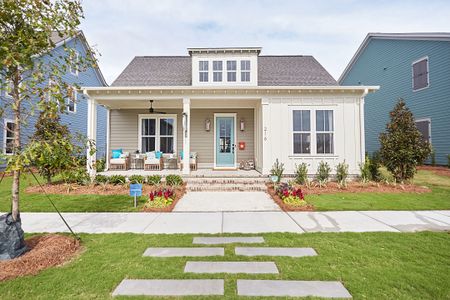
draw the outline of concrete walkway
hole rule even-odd
[[[243,211],[281,211],[280,207],[273,201],[267,193],[263,192],[246,192],[242,191],[232,192],[228,191],[226,192],[188,192],[177,204],[173,210],[177,212],[220,212]]]
[[[427,230],[438,231],[450,230],[450,211],[364,211],[320,212],[205,212],[139,213],[62,213],[75,232],[92,233],[118,233],[123,232],[153,234],[158,233],[209,233],[213,234],[228,233],[246,233],[289,232],[299,233],[310,232],[374,232],[378,231],[391,232],[410,232]],[[56,213],[21,213],[24,232],[66,232],[69,231]]]

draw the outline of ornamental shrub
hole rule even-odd
[[[300,164],[295,166],[295,183],[300,184],[302,185],[307,183],[308,179],[308,169],[307,164],[303,162],[303,163]]]
[[[381,160],[380,155],[378,151],[374,151],[376,152],[373,152],[372,156],[369,160],[369,166],[370,176],[371,180],[378,182],[382,180],[382,176],[380,170],[381,164]]]
[[[105,158],[101,158],[101,159],[96,160],[96,171],[99,172],[103,172],[105,170],[106,164],[106,160]]]
[[[159,175],[151,175],[147,177],[147,183],[150,185],[157,185],[161,183],[161,181],[162,177]]]
[[[121,185],[125,184],[126,180],[125,176],[121,175],[113,175],[109,177],[109,182],[114,185]]]
[[[337,181],[340,186],[345,187],[347,186],[347,181],[349,165],[345,163],[345,161],[336,165],[336,177]]]
[[[316,177],[317,180],[319,184],[319,186],[324,186],[328,182],[331,169],[328,163],[323,161],[321,161],[318,166]]]
[[[413,178],[416,171],[416,167],[424,162],[431,153],[431,147],[429,143],[425,141],[415,124],[414,117],[410,110],[406,106],[404,100],[400,99],[394,108],[390,113],[390,121],[386,126],[386,131],[381,133],[379,138],[381,146],[380,151],[380,155],[383,163],[397,182],[402,182]]]
[[[96,175],[95,180],[96,183],[99,184],[105,184],[109,182],[109,180],[108,176],[102,175]]]
[[[284,163],[280,163],[278,159],[276,159],[275,163],[274,163],[270,172],[271,176],[277,176],[277,184],[280,183],[282,176],[284,172]]]
[[[183,181],[181,176],[172,174],[173,175],[167,175],[166,178],[166,184],[170,186],[181,186],[183,183]]]
[[[360,163],[359,165],[360,169],[360,180],[364,183],[366,183],[370,181],[371,179],[370,160],[368,154],[366,154],[364,163]]]
[[[430,158],[431,156],[431,164],[432,166],[436,166],[436,154],[434,149],[432,147]]]
[[[135,184],[140,183],[138,184],[143,184],[145,180],[145,177],[141,175],[131,175],[129,178],[130,183]]]

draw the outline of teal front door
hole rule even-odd
[[[216,117],[216,148],[216,167],[235,167],[235,120],[233,116]]]

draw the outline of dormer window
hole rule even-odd
[[[236,61],[234,60],[232,61],[227,61],[227,81],[230,82],[235,82],[236,80]]]
[[[72,75],[77,76],[78,76],[79,55],[80,54],[76,51],[75,51],[70,54],[70,59],[69,70]]]
[[[249,82],[250,80],[250,60],[242,60],[241,63],[241,81],[244,82]]]
[[[207,61],[199,61],[199,81],[202,82],[208,82],[208,78],[209,62]]]
[[[213,81],[216,82],[221,82],[222,80],[223,62],[221,61],[213,61]]]

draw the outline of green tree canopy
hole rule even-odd
[[[416,171],[416,167],[424,162],[431,152],[431,147],[429,143],[425,141],[416,126],[412,112],[407,108],[403,99],[399,99],[398,103],[390,113],[390,121],[386,126],[386,131],[380,134],[380,145],[381,143],[380,153],[383,163],[386,167],[393,175],[397,182],[402,182],[413,178]]]

